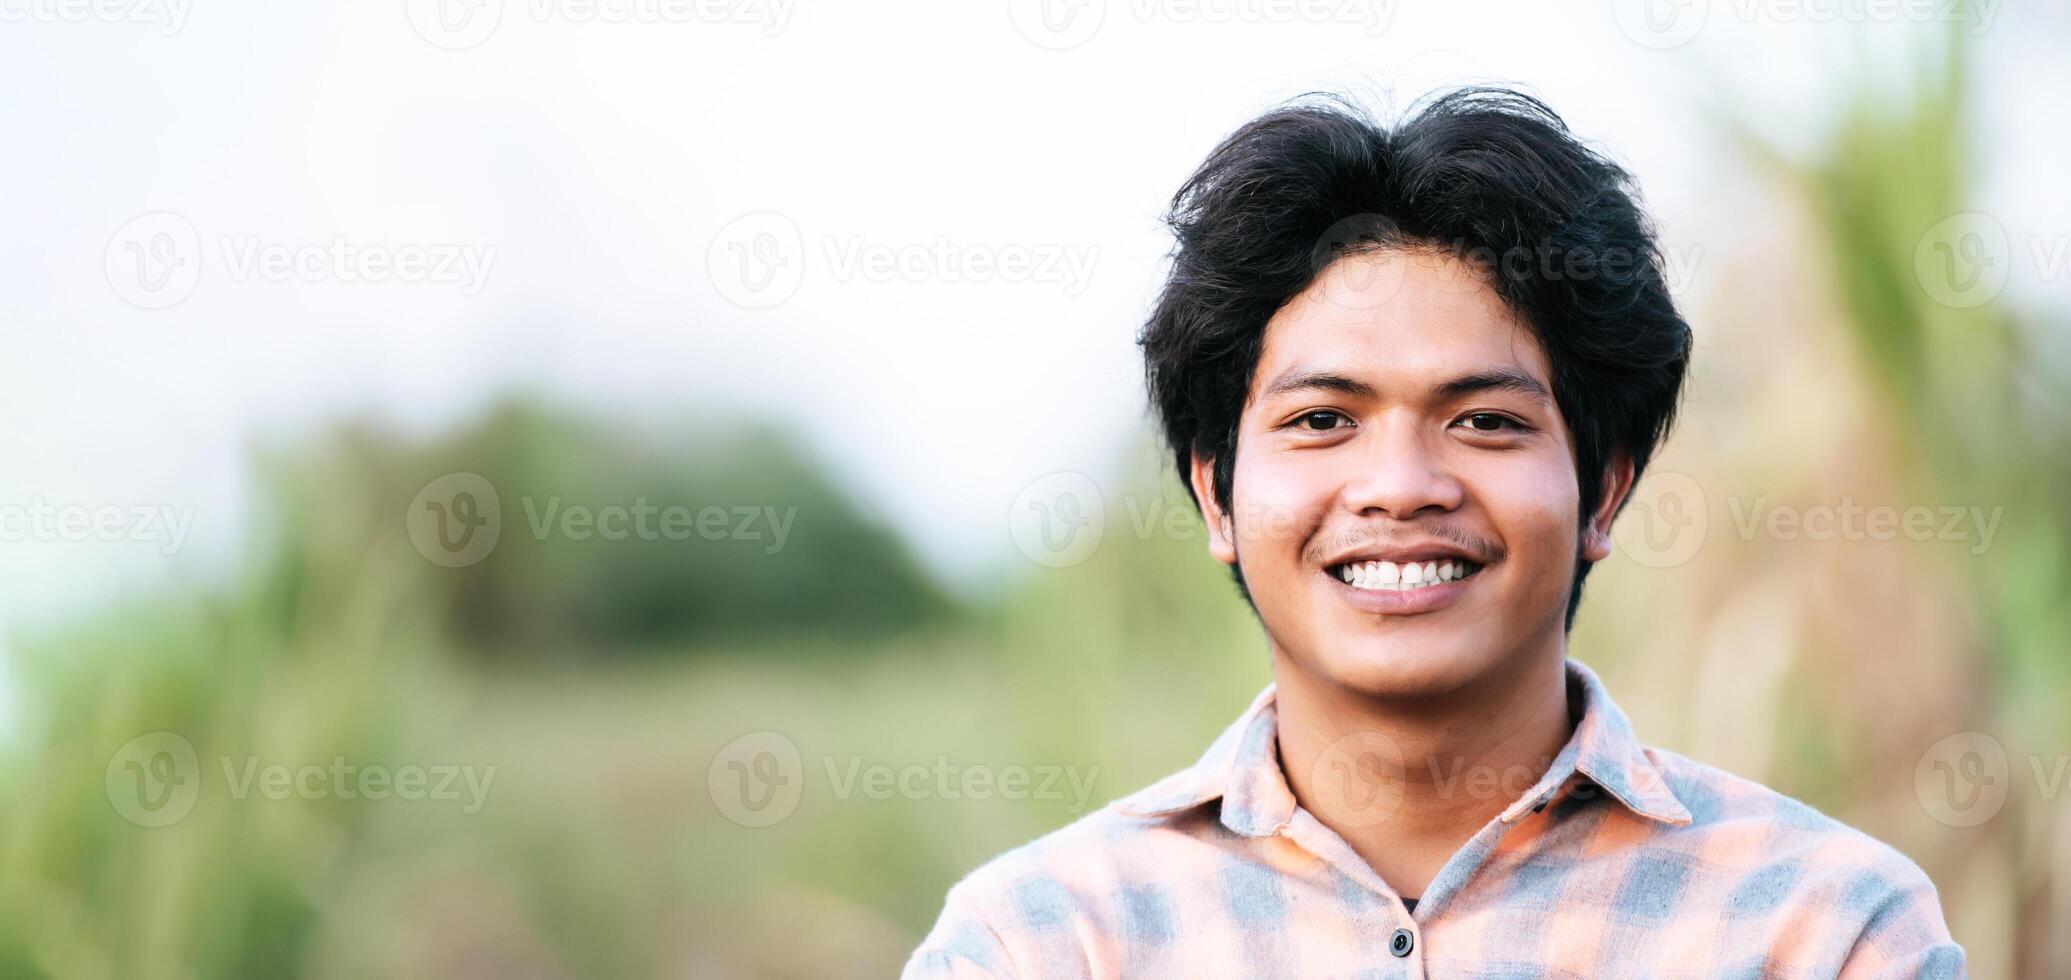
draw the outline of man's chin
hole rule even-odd
[[[1310,670],[1344,692],[1378,700],[1418,701],[1444,697],[1466,687],[1490,668],[1482,655],[1459,647],[1458,637],[1442,639],[1401,636],[1369,639],[1336,646],[1308,666]]]

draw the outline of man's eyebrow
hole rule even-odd
[[[1507,391],[1551,401],[1551,392],[1538,379],[1524,372],[1507,369],[1494,369],[1456,377],[1437,386],[1439,400],[1450,400],[1485,391]],[[1334,372],[1293,370],[1283,374],[1270,383],[1263,393],[1264,397],[1304,391],[1331,391],[1359,397],[1372,398],[1379,394],[1372,384]]]
[[[1450,400],[1485,391],[1508,391],[1549,401],[1552,400],[1550,390],[1536,378],[1524,372],[1506,369],[1496,369],[1457,377],[1440,385],[1437,390],[1441,400]]]
[[[1371,398],[1378,394],[1377,389],[1370,384],[1347,376],[1327,371],[1290,371],[1284,373],[1269,384],[1262,394],[1267,397],[1302,391],[1332,391],[1358,397]]]

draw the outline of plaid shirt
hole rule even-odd
[[[1945,926],[1934,887],[1918,867],[1893,849],[1772,790],[1662,750],[1643,748],[1590,669],[1569,659],[1570,704],[1580,706],[1575,731],[1542,779],[1450,857],[1411,910],[1341,838],[1297,804],[1278,766],[1274,690],[1270,685],[1195,765],[985,865],[951,889],[941,919],[908,961],[905,977],[1245,977],[1962,976],[1965,956]]]

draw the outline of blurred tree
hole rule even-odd
[[[323,514],[338,507],[367,507],[399,528],[420,489],[448,473],[478,473],[495,489],[501,515],[497,543],[481,561],[454,569],[421,562],[422,587],[450,597],[448,628],[465,649],[494,658],[586,659],[640,652],[684,652],[773,637],[836,640],[879,637],[941,621],[955,610],[898,537],[868,517],[779,431],[756,424],[724,439],[699,430],[671,434],[615,427],[527,399],[510,399],[464,429],[429,444],[412,444],[365,423],[344,429],[325,458],[300,450],[275,455],[271,470],[289,514],[278,529],[283,548],[325,547]],[[400,534],[393,546],[412,547]]]

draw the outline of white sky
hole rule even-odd
[[[1704,281],[1701,253],[1731,251],[1747,168],[1718,137],[1712,111],[1736,108],[1792,143],[1818,132],[1846,66],[1883,57],[1911,26],[1816,22],[1736,0],[1692,0],[1703,30],[1668,51],[1642,46],[1619,28],[1637,4],[1406,3],[1353,8],[1385,23],[1204,21],[1196,11],[1301,12],[1282,0],[1050,0],[1099,28],[1077,46],[1051,51],[1016,29],[1043,11],[1000,1],[873,4],[796,0],[773,31],[765,3],[703,6],[751,23],[654,21],[659,0],[642,0],[631,23],[586,22],[568,0],[480,0],[495,32],[463,51],[435,47],[411,23],[439,11],[411,0],[316,3],[141,0],[148,15],[176,5],[182,25],[97,21],[67,0],[0,0],[0,326],[8,342],[0,363],[0,506],[143,504],[196,509],[183,547],[167,558],[155,542],[0,541],[0,616],[44,613],[221,564],[247,522],[246,451],[256,437],[311,429],[350,411],[375,411],[419,431],[450,424],[512,385],[532,385],[631,420],[721,408],[783,419],[948,575],[987,575],[1013,551],[1004,515],[1024,485],[1057,469],[1112,476],[1143,419],[1133,335],[1156,287],[1167,242],[1155,220],[1161,205],[1218,137],[1273,102],[1315,88],[1412,97],[1435,85],[1480,80],[1524,84],[1636,171],[1670,247],[1699,255],[1697,291],[1745,287]],[[2071,230],[2063,165],[2066,13],[2001,5],[1986,33],[1988,204],[2016,239]],[[453,282],[234,281],[231,261],[248,245],[326,245],[340,236],[358,247],[494,247],[489,274],[473,296]],[[837,274],[847,253],[937,243],[992,257],[1023,249],[1091,258],[1086,281],[880,281]],[[131,306],[110,283],[110,238],[139,214],[174,211],[196,231],[201,275],[190,296],[165,310]],[[728,301],[710,274],[716,235],[741,214],[778,212],[799,235],[801,281],[782,304],[749,310]],[[2064,292],[2032,271],[2017,290]]]

